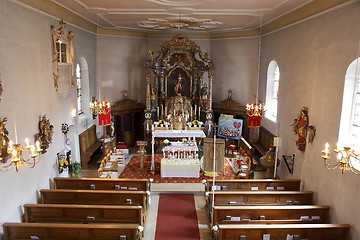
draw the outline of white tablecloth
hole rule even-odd
[[[199,160],[197,159],[174,159],[162,158],[161,161],[161,177],[182,177],[195,178],[199,178],[200,164]]]
[[[203,130],[155,130],[153,131],[153,135],[154,137],[171,138],[179,138],[198,137],[203,138],[206,136]]]

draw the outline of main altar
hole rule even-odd
[[[212,74],[214,66],[207,53],[203,53],[198,45],[183,34],[177,34],[170,40],[163,43],[157,52],[150,50],[148,53],[148,58],[145,63],[146,73],[146,104],[144,128],[145,128],[145,138],[152,142],[152,165],[151,170],[155,172],[154,165],[154,152],[155,138],[193,138],[211,136],[213,127],[212,94],[213,77]],[[172,161],[174,157],[165,163],[168,168],[170,163],[175,162],[179,165],[186,163],[197,164],[196,158],[186,157],[187,161],[180,162]]]

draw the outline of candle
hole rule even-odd
[[[157,115],[159,118],[159,107],[157,107]]]
[[[165,117],[167,114],[167,107],[165,105]]]
[[[195,113],[194,114],[196,118],[196,113],[197,107],[195,104]]]
[[[34,151],[35,151],[35,147],[33,146],[31,146],[31,155],[34,156],[36,155]]]
[[[9,142],[9,148],[12,149],[13,147],[13,141],[11,139]]]
[[[27,138],[25,138],[26,147],[29,148],[29,139]]]
[[[37,141],[36,142],[37,151],[41,151],[40,147],[40,143],[41,142]]]
[[[162,104],[161,109],[161,115],[164,115],[164,108]]]
[[[200,119],[200,105],[199,107],[199,121]]]

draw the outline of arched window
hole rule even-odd
[[[275,60],[271,61],[268,68],[267,77],[266,97],[266,101],[265,104],[267,110],[265,113],[265,117],[270,120],[274,122],[276,122],[277,116],[278,96],[279,90],[279,84],[280,74],[278,65]]]
[[[77,110],[78,114],[79,114],[83,113],[82,104],[82,89],[81,76],[81,72],[80,65],[81,64],[77,63],[76,70],[76,77],[77,95]]]
[[[351,147],[354,151],[360,152],[360,93],[360,58],[357,58],[350,64],[347,70],[345,78],[343,97],[341,117],[340,123],[338,143],[338,147],[345,147],[343,146]],[[360,171],[360,163],[359,166],[354,166]]]

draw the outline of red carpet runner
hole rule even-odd
[[[194,199],[194,194],[160,194],[158,213],[155,240],[199,240],[200,238],[196,211]]]

